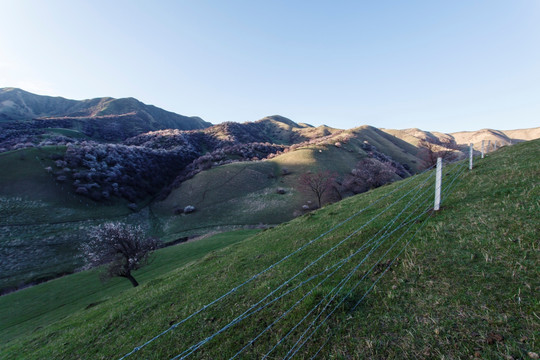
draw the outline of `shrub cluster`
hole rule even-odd
[[[388,164],[396,174],[402,178],[408,177],[413,174],[410,168],[407,164],[402,164],[394,160],[389,156],[383,153],[378,151],[376,147],[368,143],[363,143],[362,148],[367,154],[369,158],[375,159],[384,164]]]
[[[167,129],[148,132],[125,140],[123,144],[142,146],[154,149],[173,149],[179,147],[189,147],[193,151],[199,153],[208,148],[212,149],[219,146],[220,142],[200,131],[196,130],[186,131],[187,130]]]
[[[373,158],[366,158],[359,161],[353,170],[347,175],[343,183],[343,188],[356,194],[361,193],[380,186],[392,181],[395,176],[392,166],[387,162],[382,162]]]
[[[195,158],[196,154],[180,147],[173,150],[157,150],[144,147],[112,144],[101,144],[93,142],[83,142],[77,145],[69,144],[63,159],[56,162],[56,166],[62,170],[55,173],[58,181],[72,180],[76,193],[89,197],[97,201],[108,199],[112,196],[121,197],[133,202],[154,194],[172,181],[178,172]]]
[[[0,124],[0,152],[15,150],[23,148],[57,145],[65,145],[68,143],[78,142],[78,140],[61,135],[56,135],[46,134],[46,130],[39,121],[35,120],[34,121],[22,122],[8,122]]]
[[[15,123],[4,123],[0,125],[0,152],[14,150],[29,147],[34,147],[37,142],[36,138],[44,132],[44,130],[34,129],[23,123],[19,125]]]

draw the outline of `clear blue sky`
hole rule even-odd
[[[18,87],[40,94],[79,99],[107,96],[130,97],[185,115],[197,115],[212,123],[253,121],[268,115],[279,114],[298,122],[346,128],[367,124],[387,128],[419,128],[446,132],[486,128],[509,129],[540,126],[540,0],[438,0],[276,1],[201,1],[152,1],[0,0],[0,87]]]

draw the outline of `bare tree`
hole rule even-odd
[[[149,255],[159,247],[160,241],[156,239],[148,238],[144,238],[144,233],[140,226],[132,226],[120,223],[106,223],[91,230],[89,234],[90,241],[82,245],[82,250],[87,262],[88,267],[92,267],[104,265],[103,278],[118,277],[128,278],[134,287],[138,286],[138,283],[131,273],[148,263]]]
[[[333,188],[337,175],[327,170],[325,171],[319,171],[315,173],[310,172],[302,174],[299,180],[300,190],[306,193],[314,194],[317,197],[318,207],[321,207],[322,203],[323,196],[333,191]]]
[[[392,166],[389,162],[382,162],[373,158],[364,158],[356,164],[355,168],[351,172],[346,178],[343,186],[354,193],[361,193],[388,183],[398,177],[397,173],[397,169]]]
[[[439,144],[425,140],[421,140],[418,145],[420,149],[419,156],[424,162],[426,168],[433,166],[437,163],[437,158],[440,157],[445,161],[452,161],[458,156],[456,150],[458,150],[457,144],[448,140],[442,140]]]

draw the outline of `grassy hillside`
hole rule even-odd
[[[155,213],[165,220],[165,233],[180,235],[189,234],[193,231],[198,231],[231,225],[254,224],[278,224],[296,217],[302,210],[302,206],[309,201],[315,204],[315,198],[298,190],[299,177],[309,170],[326,169],[344,174],[349,172],[363,155],[332,147],[315,147],[305,148],[284,154],[268,161],[236,163],[218,167],[198,174],[193,178],[183,183],[168,196],[166,200],[156,203],[152,207]],[[186,215],[172,215],[175,208],[182,208],[188,205],[194,205],[198,210],[194,213]],[[286,194],[277,194],[278,188],[284,189]],[[283,176],[282,169],[288,169],[288,174]]]
[[[443,185],[444,196],[442,210],[436,214],[418,212],[431,206],[433,181],[430,173],[374,190],[313,212],[207,256],[83,311],[77,312],[63,320],[17,337],[1,346],[0,356],[4,358],[118,358],[172,326],[179,325],[128,358],[172,358],[202,340],[207,339],[192,355],[196,358],[228,358],[247,345],[240,357],[284,357],[313,322],[314,333],[296,355],[304,359],[316,354],[321,358],[526,358],[528,352],[538,351],[539,270],[538,235],[540,207],[540,140],[501,149],[482,160],[477,160],[473,172],[460,165],[445,167]],[[240,323],[213,335],[253,305],[254,312]],[[289,254],[287,258],[251,281],[251,277]],[[231,289],[236,289],[217,303],[212,302]],[[200,314],[180,322],[200,308]],[[348,276],[351,282],[339,283]]]
[[[512,138],[508,137],[503,131],[488,129],[484,129],[476,131],[471,131],[459,132],[451,134],[454,138],[457,143],[462,144],[468,144],[473,143],[475,150],[481,150],[482,142],[483,140],[485,143],[485,149],[487,149],[488,142],[489,140],[492,145],[498,142],[498,146],[507,145],[512,144]]]
[[[303,213],[302,206],[311,201],[313,206],[315,199],[298,191],[298,178],[309,170],[326,169],[336,172],[342,176],[349,173],[358,161],[367,155],[363,148],[364,141],[414,169],[418,163],[414,146],[368,126],[346,131],[322,127],[316,128],[298,125],[284,118],[272,117],[259,121],[257,126],[266,126],[269,138],[285,140],[329,136],[323,143],[308,145],[286,153],[269,161],[247,162],[222,166],[200,173],[174,190],[166,200],[144,209],[150,198],[138,205],[143,211],[132,213],[126,201],[112,200],[108,203],[98,203],[76,194],[71,184],[55,182],[56,166],[50,157],[65,153],[65,146],[22,149],[0,154],[0,165],[5,171],[0,174],[0,224],[4,230],[0,235],[0,248],[10,260],[0,263],[0,289],[12,288],[48,279],[71,272],[82,264],[77,257],[79,242],[84,240],[89,227],[107,221],[116,220],[143,225],[152,235],[161,237],[166,241],[183,236],[230,229],[245,225],[276,224],[289,220]],[[187,215],[175,215],[175,210],[188,205],[197,206],[197,212]],[[49,129],[65,135],[82,136],[82,133],[63,129]],[[277,188],[285,189],[285,194],[277,194]],[[281,176],[285,167],[290,174]],[[240,123],[231,128],[242,127]],[[45,171],[50,166],[52,171]]]
[[[362,145],[367,142],[399,162],[409,164],[412,169],[418,169],[420,161],[416,156],[417,148],[401,140],[369,126],[365,126],[338,134],[326,144],[305,146],[266,161],[235,163],[214,168],[200,173],[191,179],[184,182],[164,200],[153,204],[152,209],[162,221],[165,236],[171,238],[231,225],[255,224],[278,224],[292,219],[302,213],[302,206],[308,202],[315,203],[315,198],[300,192],[298,185],[300,176],[308,171],[329,170],[343,177],[353,169],[357,162],[366,156],[366,152],[362,149]],[[197,212],[187,215],[174,215],[175,209],[182,208],[190,204],[197,208]],[[285,194],[277,194],[277,188],[285,189]],[[300,130],[316,130],[320,128],[301,128]],[[289,174],[283,175],[282,169],[287,169]],[[333,144],[341,142],[339,147]]]
[[[423,140],[426,141],[435,141],[443,139],[448,139],[452,138],[449,135],[435,132],[431,132],[422,130],[417,128],[412,128],[408,129],[400,129],[402,130],[394,129],[380,129],[389,134],[405,141],[413,145],[418,146],[419,142]]]
[[[0,154],[0,162],[3,170],[0,174],[0,196],[5,199],[12,197],[17,198],[12,207],[3,206],[0,211],[6,211],[0,221],[1,225],[9,225],[34,223],[49,223],[75,221],[91,218],[112,216],[129,214],[127,204],[121,203],[105,207],[81,196],[77,196],[69,184],[64,185],[56,181],[53,173],[56,167],[51,159],[52,155],[65,153],[65,147],[51,146],[47,147],[23,149]],[[45,171],[48,166],[53,167],[53,172]],[[100,208],[96,212],[96,207]]]
[[[126,202],[119,201],[106,205],[96,203],[86,198],[76,195],[70,185],[57,182],[53,173],[46,172],[45,167],[55,168],[51,155],[64,153],[65,147],[44,147],[17,150],[0,154],[1,171],[0,176],[0,250],[3,258],[0,264],[0,289],[11,287],[30,282],[55,277],[63,273],[73,271],[81,262],[74,257],[81,240],[85,238],[89,227],[101,222],[122,219],[126,221],[147,224],[145,213],[133,215]]]
[[[527,141],[536,139],[540,138],[540,127],[536,127],[538,128],[526,129],[506,130],[502,131],[505,135],[513,139],[520,141]]]
[[[421,170],[422,164],[418,156],[418,148],[416,147],[417,143],[410,143],[385,131],[369,126],[363,126],[359,128],[353,129],[353,131],[361,141],[366,141],[372,145],[376,146],[378,150],[388,155],[397,161],[403,164],[408,164],[415,171]]]
[[[124,279],[115,278],[103,283],[99,280],[98,270],[94,269],[70,275],[11,294],[0,297],[0,341],[4,342],[33,331],[77,312],[83,311],[105,302],[131,288],[131,284]],[[243,240],[248,237],[254,235],[259,230],[241,230],[228,233],[224,233],[174,246],[157,250],[153,256],[150,264],[134,273],[134,277],[144,283],[148,282],[163,275],[170,271],[181,267],[202,257],[211,252]]]

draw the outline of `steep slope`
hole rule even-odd
[[[46,168],[57,168],[53,159],[64,153],[66,147],[45,147],[19,150],[0,154],[0,241],[0,293],[33,283],[51,279],[73,271],[82,265],[81,260],[78,256],[80,243],[87,240],[87,232],[90,227],[113,219],[142,225],[149,228],[144,211],[138,214],[133,212],[128,206],[128,202],[118,199],[105,204],[96,202],[86,197],[79,196],[73,187],[64,182],[58,182],[53,171]],[[149,199],[139,205],[144,206]]]
[[[337,185],[331,201],[367,190],[344,186],[357,163],[367,157],[392,164],[396,180],[417,172],[425,166],[416,144],[419,138],[435,141],[449,135],[412,129],[401,131],[380,130],[368,125],[346,130],[297,123],[276,114],[254,122],[221,124],[204,129],[186,130],[171,129],[148,132],[128,139],[122,144],[107,144],[81,141],[93,138],[113,137],[133,131],[141,131],[144,126],[158,126],[154,121],[163,111],[143,104],[132,98],[122,99],[101,98],[79,102],[60,98],[47,98],[4,89],[4,93],[26,99],[24,110],[34,108],[33,116],[50,111],[49,104],[58,101],[58,106],[73,116],[4,122],[0,140],[15,132],[15,147],[31,147],[0,155],[0,167],[5,170],[0,179],[0,194],[3,205],[1,225],[5,231],[0,236],[0,250],[10,254],[14,261],[3,263],[0,289],[18,287],[73,271],[81,264],[76,257],[78,244],[84,240],[88,226],[114,218],[143,224],[154,235],[171,241],[180,236],[204,233],[230,227],[263,224],[277,224],[291,219],[314,207],[315,199],[299,190],[299,178],[309,171],[328,170],[337,174]],[[39,145],[20,143],[18,139],[30,140],[34,135],[41,139]],[[189,215],[178,214],[188,205],[196,206],[197,211]],[[56,128],[31,128],[45,123]],[[145,206],[158,194],[160,198],[149,207]],[[59,137],[58,141],[47,142],[47,136]],[[24,130],[10,128],[13,124],[22,126]],[[33,247],[39,247],[39,252],[28,251]],[[130,111],[121,115],[113,114]]]
[[[422,169],[423,165],[418,152],[417,144],[406,141],[384,130],[369,126],[361,126],[361,127],[353,129],[354,134],[363,142],[373,145],[380,151],[403,164],[407,164],[413,171],[418,171]]]
[[[465,164],[446,168],[443,189],[454,189],[444,194],[442,211],[430,216],[408,217],[417,203],[412,196],[417,188],[421,206],[423,184],[431,174],[426,174],[351,198],[309,214],[177,269],[164,276],[57,322],[14,339],[0,348],[2,358],[119,358],[159,334],[150,344],[138,349],[129,358],[169,358],[194,351],[194,358],[228,358],[239,352],[240,357],[251,358],[268,354],[279,359],[297,348],[299,357],[402,358],[461,358],[527,358],[529,352],[537,351],[538,264],[537,237],[540,209],[538,185],[540,140],[501,149],[485,159],[476,159],[474,171],[468,171]],[[390,241],[372,243],[334,272],[329,271],[369,243],[371,237],[391,232]],[[402,238],[397,227],[404,220],[412,230]],[[433,183],[429,180],[425,200],[431,205]],[[349,273],[353,283],[337,287]],[[329,251],[321,263],[309,265]],[[265,306],[255,311],[249,309],[252,304]],[[219,301],[212,302],[231,289],[230,293]],[[327,275],[329,280],[316,287]],[[189,320],[181,321],[198,310]]]
[[[140,146],[94,144],[29,148],[0,154],[0,164],[4,171],[0,176],[0,225],[4,231],[0,234],[0,251],[9,255],[10,260],[1,263],[0,292],[52,278],[76,270],[81,264],[78,254],[78,248],[90,226],[113,219],[142,225],[151,235],[161,237],[167,241],[188,235],[197,235],[227,228],[263,224],[277,224],[291,219],[305,212],[304,205],[314,209],[315,199],[299,190],[299,178],[308,171],[327,170],[337,173],[341,183],[360,160],[367,157],[382,158],[388,153],[411,169],[416,169],[415,148],[372,127],[362,127],[348,132],[325,127],[315,128],[267,118],[262,122],[270,134],[281,126],[311,133],[304,136],[313,138],[292,148],[252,143],[238,144],[238,139],[253,140],[259,133],[250,134],[253,124],[233,124],[215,127],[209,131],[223,130],[229,140],[213,139],[205,130],[189,131],[172,130],[145,134],[131,140],[141,140]],[[174,179],[174,170],[207,151],[214,151],[221,160],[204,155],[187,168],[192,175],[183,177],[167,197],[146,207],[156,193]],[[178,211],[189,205],[195,206],[197,211],[188,215],[179,215]],[[332,201],[352,194],[350,189],[341,189]],[[253,157],[264,158],[280,153],[263,161],[252,161]],[[395,180],[408,175],[396,172]],[[293,132],[283,132],[289,138]]]
[[[8,340],[16,338],[40,326],[46,326],[52,322],[60,320],[69,315],[92,307],[124,292],[131,287],[131,283],[119,278],[113,278],[106,282],[100,281],[98,268],[62,277],[38,286],[0,297],[0,343],[4,344]],[[202,258],[209,253],[235,243],[255,234],[261,230],[241,230],[198,238],[194,241],[185,242],[178,246],[171,246],[160,249],[153,253],[151,263],[141,269],[134,272],[134,277],[142,283],[148,282],[162,276],[168,272]]]

